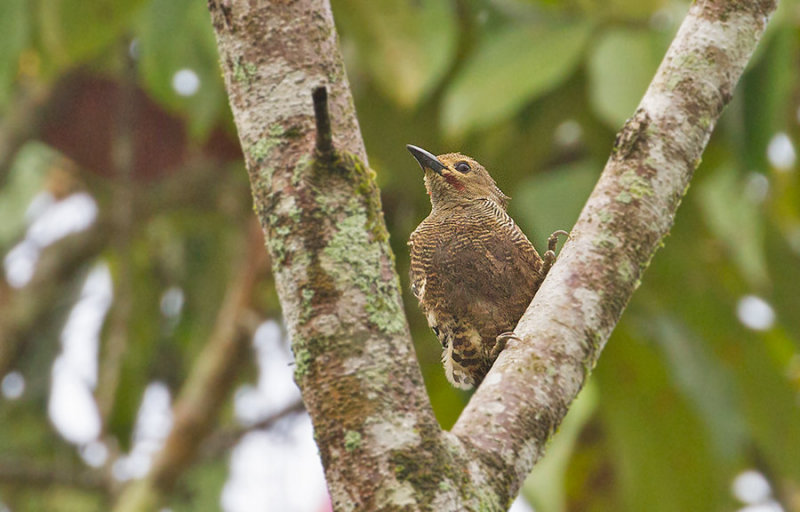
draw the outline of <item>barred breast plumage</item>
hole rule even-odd
[[[425,181],[433,206],[431,213],[412,234],[409,241],[411,258],[411,285],[430,326],[443,346],[443,361],[447,378],[455,387],[470,388],[479,384],[489,370],[503,346],[503,340],[498,341],[498,336],[513,330],[544,278],[545,270],[542,259],[528,239],[505,211],[506,198],[483,167],[472,159],[457,153],[435,156],[412,146],[410,150],[425,170]]]

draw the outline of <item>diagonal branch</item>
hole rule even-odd
[[[266,236],[277,288],[296,359],[295,376],[313,423],[334,507],[338,510],[499,510],[508,505],[582,386],[656,248],[671,227],[676,210],[710,134],[775,6],[772,0],[751,1],[699,0],[695,3],[636,114],[620,134],[611,159],[558,261],[516,329],[522,341],[509,343],[451,433],[441,431],[433,417],[407,330],[376,184],[368,168],[327,0],[209,0],[229,98],[247,163],[256,211]]]
[[[224,430],[219,430],[209,437],[207,441],[202,445],[200,456],[205,459],[213,459],[219,457],[220,454],[227,453],[248,433],[260,430],[269,430],[274,424],[287,417],[298,415],[305,410],[303,403],[299,400],[289,404],[275,412],[250,425],[243,425],[234,427]]]
[[[776,4],[773,0],[730,2],[726,0],[701,0],[693,4],[638,109],[617,137],[614,150],[596,187],[583,210],[562,253],[515,330],[522,342],[510,342],[452,430],[495,464],[509,498],[514,496],[593,368],[604,345],[656,250],[671,228],[678,207],[712,131],[760,37]]]

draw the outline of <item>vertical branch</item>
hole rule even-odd
[[[431,410],[408,331],[392,255],[373,172],[368,168],[328,0],[298,0],[290,3],[273,0],[209,0],[209,4],[231,107],[249,172],[255,208],[265,234],[279,297],[296,361],[295,377],[312,420],[334,508],[344,510],[393,509],[409,486],[421,489],[430,484],[415,475],[397,475],[398,462],[423,454],[426,469],[444,465],[452,458],[442,446],[441,432]]]
[[[113,129],[112,154],[114,181],[112,190],[114,207],[111,211],[114,230],[110,244],[118,263],[114,269],[115,281],[114,298],[106,332],[105,342],[101,347],[101,351],[96,399],[104,428],[111,413],[117,390],[122,363],[126,348],[132,308],[132,260],[130,248],[132,230],[134,194],[132,175],[134,164],[133,132],[135,97],[135,63],[129,54],[128,41],[125,37],[118,51],[122,68]]]

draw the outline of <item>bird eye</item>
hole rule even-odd
[[[455,166],[455,169],[459,172],[463,174],[467,173],[472,170],[471,169],[470,165],[466,162],[464,161],[460,161],[462,162],[458,162]]]

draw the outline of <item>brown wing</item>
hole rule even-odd
[[[436,223],[431,221],[431,216],[423,221],[411,235],[408,243],[410,250],[410,274],[411,288],[412,292],[418,300],[422,302],[428,274],[433,270],[432,263],[432,256],[436,249],[437,239],[436,230]]]

